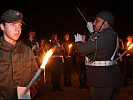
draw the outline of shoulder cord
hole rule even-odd
[[[119,43],[118,39],[118,35],[117,37],[117,41],[116,48],[111,58],[111,60],[113,60],[117,50],[117,48],[119,44],[118,41]]]

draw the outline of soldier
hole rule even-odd
[[[84,43],[82,42],[82,38],[80,34],[75,35],[75,47],[79,54],[80,53],[82,55],[87,55],[88,57],[88,59],[86,59],[87,74],[89,85],[90,83],[90,92],[91,100],[114,100],[114,96],[115,88],[117,88],[120,83],[120,76],[118,71],[115,65],[114,59],[115,59],[117,44],[117,33],[113,30],[112,25],[113,27],[114,18],[113,14],[107,11],[101,11],[96,15],[94,23],[88,22],[87,25],[89,31],[93,32],[94,29],[94,32],[90,37],[88,41]]]
[[[124,66],[124,59],[125,57],[124,56],[120,58],[121,59],[117,61],[118,66],[120,71],[121,77],[121,84],[124,85],[125,83],[125,74],[124,69],[125,71]],[[124,49],[124,43],[121,37],[119,37],[119,42],[118,40],[119,44],[118,47],[117,56],[120,57],[125,50]]]
[[[47,51],[46,44],[46,40],[45,39],[41,39],[39,43],[38,55],[40,63],[42,64],[44,56]]]
[[[52,56],[49,61],[48,67],[50,67],[51,76],[52,86],[52,91],[54,92],[58,91],[62,91],[61,86],[60,88],[61,77],[62,69],[64,60],[63,57],[62,53],[63,54],[62,48],[58,40],[57,39],[57,35],[55,34],[51,36],[53,37],[52,38],[50,44],[50,48],[55,47],[56,47],[56,48]]]
[[[28,39],[26,39],[25,44],[28,46],[30,46],[34,53],[36,60],[38,64],[39,66],[40,64],[39,57],[38,57],[39,43],[36,39],[35,37],[36,35],[36,31],[34,29],[30,29],[28,35]]]
[[[71,47],[69,46],[73,44],[72,43],[69,38],[69,34],[65,34],[64,37],[63,43],[62,43],[64,51],[64,65],[63,69],[64,77],[64,86],[67,87],[71,87],[72,85],[71,80],[72,66],[72,45]]]
[[[87,77],[86,72],[85,58],[85,55],[77,55],[76,57],[76,61],[78,69],[79,78],[80,86],[79,84],[79,89],[85,88],[86,90],[88,88],[86,84]],[[87,41],[85,40],[86,38],[86,34],[82,34],[82,38],[83,42]]]
[[[124,81],[123,85],[128,85],[128,82],[129,78],[132,78],[133,70],[133,66],[132,68],[133,64],[133,53],[132,49],[128,51],[124,57],[124,65],[123,63],[124,67],[124,71],[123,75],[124,77]],[[133,39],[132,35],[128,34],[127,37],[127,39],[124,46],[125,46],[124,49],[127,50],[130,45],[133,41]]]
[[[20,37],[22,29],[22,23],[23,23],[22,19],[23,15],[18,11],[13,10],[9,9],[2,14],[1,18],[1,22],[0,27],[3,32],[3,36],[1,37],[0,38],[0,100],[18,100],[17,93],[17,88],[20,87],[26,87],[29,83],[33,76],[35,75],[38,68],[33,52],[30,47],[27,46],[22,43],[19,42],[18,39]],[[32,98],[34,97],[37,92],[38,85],[36,84],[37,85],[33,84],[31,88],[31,94]]]

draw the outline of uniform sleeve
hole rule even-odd
[[[96,48],[96,40],[94,39],[95,40],[91,39],[86,42],[79,42],[75,43],[75,48],[78,53],[82,55],[87,55],[91,53],[95,52]]]
[[[108,44],[110,43],[107,43],[111,41],[108,41],[108,36],[107,36],[102,33],[97,33],[95,34],[94,35],[90,37],[88,41],[84,43],[85,42],[79,42],[75,43],[75,49],[77,49],[78,53],[82,55],[87,55],[92,53],[96,53],[94,52],[99,51],[105,49],[109,47]]]
[[[37,62],[34,55],[33,51],[31,49],[31,54],[32,66],[32,72],[34,76],[36,72],[37,72],[38,68]]]

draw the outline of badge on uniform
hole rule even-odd
[[[93,37],[92,36],[91,41],[95,41],[97,38],[98,37]]]

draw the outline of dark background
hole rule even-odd
[[[133,30],[133,9],[131,1],[120,1],[114,0],[116,1],[108,0],[17,0],[19,1],[13,0],[3,0],[5,1],[1,1],[0,12],[0,14],[9,9],[12,9],[17,10],[23,13],[23,19],[26,24],[27,25],[23,25],[23,28],[21,37],[26,38],[28,30],[32,28],[36,30],[37,32],[37,37],[40,38],[45,38],[49,37],[52,33],[57,33],[60,38],[62,38],[65,33],[70,33],[72,36],[78,32],[79,33],[85,33],[89,34],[89,33],[86,27],[86,23],[85,21],[76,8],[77,5],[83,14],[88,21],[93,21],[95,16],[98,12],[102,10],[106,10],[110,11],[114,14],[115,18],[115,23],[113,28],[118,32],[119,37],[125,38],[127,34],[132,34]]]

